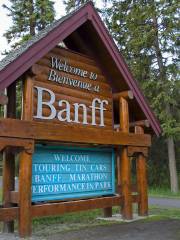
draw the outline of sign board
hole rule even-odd
[[[37,146],[33,155],[32,176],[32,201],[62,200],[68,199],[93,197],[97,196],[110,195],[115,193],[114,164],[114,150],[110,148],[109,149],[91,148],[50,147]]]
[[[60,124],[73,124],[84,125],[87,127],[99,127],[107,129],[112,129],[113,116],[112,109],[112,89],[102,71],[98,66],[94,59],[91,58],[60,47],[56,47],[35,64],[32,67],[32,71],[35,75],[33,83],[33,98],[34,96],[33,105],[33,119],[36,121],[47,121]]]

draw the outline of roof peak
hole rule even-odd
[[[116,73],[120,74],[124,82],[129,89],[133,91],[136,100],[142,111],[150,122],[151,125],[157,135],[159,135],[161,131],[160,125],[154,115],[146,101],[136,82],[133,78],[131,74],[111,36],[109,35],[107,30],[96,10],[92,1],[89,1],[80,7],[63,17],[49,25],[43,30],[26,42],[19,48],[14,50],[0,62],[0,91],[7,87],[15,81],[35,63],[61,42],[65,40],[66,41],[74,32],[78,33],[78,28],[85,41],[93,41],[90,51],[96,51],[96,56],[104,54],[103,57],[108,58],[111,62],[112,74]],[[81,26],[87,23],[88,29]],[[105,65],[109,64],[102,60]],[[91,24],[88,24],[90,20]]]
[[[66,15],[54,21],[48,25],[43,29],[36,34],[37,35],[31,36],[31,38],[30,39],[22,43],[21,45],[14,49],[11,49],[9,53],[0,61],[0,71],[2,71],[6,66],[12,62],[18,57],[25,51],[42,38],[46,36],[51,31],[57,27],[64,21],[70,17],[75,14],[81,9],[88,5],[91,5],[94,9],[94,5],[92,1],[91,0],[83,4],[77,8]]]

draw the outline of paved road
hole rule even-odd
[[[160,220],[162,221],[142,222],[134,222],[130,223],[106,225],[104,226],[89,227],[78,230],[74,230],[66,232],[58,232],[58,228],[54,231],[52,231],[51,226],[47,226],[47,228],[41,234],[34,232],[33,236],[28,240],[88,240],[180,240],[180,220]],[[18,237],[11,234],[0,234],[0,240],[18,240]]]
[[[67,240],[180,240],[180,221],[173,220],[169,221],[165,221],[145,222],[146,223],[141,222],[137,222],[126,224],[114,224],[110,226],[100,226],[92,228],[87,228],[82,230],[76,231],[66,232],[68,233],[55,234],[44,239],[51,240],[60,240],[58,239]]]
[[[149,197],[148,202],[149,200],[149,205],[157,205],[163,207],[169,207],[176,208],[180,208],[180,198],[178,199],[162,198],[153,197]]]

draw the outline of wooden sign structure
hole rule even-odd
[[[161,131],[159,124],[144,98],[113,41],[90,1],[72,14],[54,23],[23,46],[21,50],[16,50],[0,62],[0,104],[5,106],[5,117],[0,119],[0,149],[3,154],[3,201],[0,211],[0,220],[4,222],[4,232],[14,232],[14,220],[18,219],[20,237],[31,236],[31,218],[56,215],[65,213],[99,208],[103,208],[105,217],[112,216],[112,206],[120,206],[123,219],[132,219],[133,215],[132,204],[137,202],[139,215],[148,215],[146,159],[148,154],[148,148],[151,144],[151,134],[159,135]],[[17,118],[16,102],[17,98],[17,85],[20,81],[23,85],[22,92],[22,100],[21,119]],[[131,180],[131,161],[136,161],[137,182],[133,186]],[[15,187],[15,156],[20,153],[18,176],[18,191]]]

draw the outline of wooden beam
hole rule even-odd
[[[141,127],[145,127],[149,128],[150,126],[149,120],[140,120],[142,121],[138,121],[132,122],[130,123],[130,127],[141,126]]]
[[[112,207],[106,207],[108,208],[104,208],[104,216],[105,218],[110,217],[112,217]]]
[[[141,146],[151,146],[151,136],[147,134],[140,135],[140,134],[129,133],[121,132],[117,132],[112,130],[96,129],[86,129],[85,127],[71,126],[60,124],[45,123],[17,120],[8,119],[4,120],[0,119],[0,137],[11,137],[27,139],[31,139],[41,141],[59,141],[66,142],[94,144],[114,145],[118,145]]]
[[[0,92],[0,105],[2,105],[3,106],[8,104],[8,97],[2,92]]]
[[[122,215],[124,219],[132,219],[133,215],[132,204],[131,185],[131,167],[130,160],[128,156],[128,150],[127,146],[123,146],[120,153],[121,155],[120,162],[121,180],[122,192],[123,200],[122,211]],[[119,104],[120,122],[120,126],[122,131],[127,134],[129,133],[129,112],[128,103],[126,99],[121,97],[119,100]]]
[[[67,213],[81,211],[85,211],[87,210],[100,208],[114,206],[118,206],[122,204],[123,204],[123,200],[122,196],[117,195],[115,196],[107,197],[103,197],[91,199],[83,200],[77,200],[65,202],[53,203],[39,204],[35,205],[31,205],[32,217],[34,218],[48,216],[53,216],[62,214]],[[18,219],[19,215],[20,208],[19,207],[15,207],[5,208],[0,207],[0,221],[11,221],[17,219]],[[139,202],[139,196],[137,193],[136,195],[132,195],[132,201],[135,202]]]
[[[147,172],[145,155],[141,153],[139,153],[137,157],[137,161],[136,165],[137,171],[137,182],[139,197],[138,209],[138,213],[140,216],[144,216],[148,215],[148,201],[147,184]],[[143,134],[144,132],[143,128],[140,126],[136,126],[135,128],[135,132],[139,134]]]
[[[133,92],[129,90],[130,91],[125,91],[117,93],[114,93],[113,96],[113,100],[115,100],[115,101],[120,99],[122,97],[125,99],[133,99],[134,97]]]
[[[90,210],[93,209],[108,207],[113,206],[117,206],[121,204],[122,204],[122,196],[117,195],[115,196],[106,197],[92,198],[94,199],[77,200],[65,202],[51,203],[41,204],[35,205],[31,205],[31,209],[32,215],[33,218],[38,217],[50,216],[73,212]],[[9,208],[0,208],[0,221],[9,221],[17,219],[19,216],[20,208],[18,207],[13,207]]]
[[[138,192],[138,189],[136,184],[132,184],[131,187],[131,192]],[[119,195],[120,194],[122,193],[122,185],[119,185],[118,188]]]
[[[2,193],[2,197],[3,207],[9,207],[14,206],[10,202],[10,191],[13,191],[15,188],[15,155],[9,150],[7,150],[3,152],[3,174]],[[7,118],[16,118],[16,82],[13,82],[7,89],[7,96],[9,100],[7,105],[4,108],[4,117]],[[3,227],[3,232],[7,232],[10,233],[14,232],[14,221],[7,221],[9,222],[4,222]]]
[[[16,138],[4,137],[0,137],[0,150],[1,152],[4,148],[9,147],[16,147],[21,149],[19,150],[25,149],[27,152],[32,153],[34,149],[34,141],[30,139],[24,139]],[[13,150],[12,151],[13,153]]]
[[[131,171],[130,160],[127,153],[127,147],[123,146],[121,150],[121,178],[122,194],[124,201],[122,207],[122,215],[124,219],[132,219],[132,204],[131,187]]]
[[[148,148],[146,147],[142,147],[132,146],[128,146],[128,156],[131,157],[140,153],[141,153],[146,157],[148,157]]]
[[[137,194],[134,195],[133,193],[132,198],[132,202],[135,203],[139,203],[139,195]]]
[[[19,207],[10,207],[8,208],[0,207],[0,221],[10,222],[18,218],[19,211]]]
[[[27,152],[23,151],[20,156],[19,176],[19,224],[19,233],[20,237],[26,237],[31,236],[31,216],[32,218],[31,211],[31,191],[32,171],[32,154],[28,154]]]
[[[15,174],[15,157],[13,153],[11,153],[10,149],[7,149],[7,150],[3,152],[3,184],[2,199],[3,207],[6,208],[11,207],[13,206],[11,202],[10,195],[10,191],[13,191],[15,188],[15,180],[14,182]],[[5,221],[3,225],[3,232],[7,232],[10,233],[14,232],[14,222],[12,221],[5,222],[7,221]]]
[[[23,104],[22,119],[25,120],[32,120],[33,116],[33,81],[31,77],[27,77],[24,81],[23,84],[24,82],[23,98]]]
[[[120,119],[120,130],[125,133],[129,133],[129,111],[128,102],[126,101],[127,100],[121,97],[119,101],[119,105]]]
[[[120,196],[113,196],[111,197],[103,197],[91,199],[83,200],[70,201],[66,202],[55,203],[51,203],[36,205],[32,205],[32,216],[35,217],[51,216],[56,215],[73,212],[79,211],[83,211],[92,209],[103,208],[108,208],[108,207],[120,205],[122,201],[122,197]]]
[[[15,204],[19,203],[19,192],[15,191],[11,191],[10,194],[10,199],[11,203],[15,203]]]

